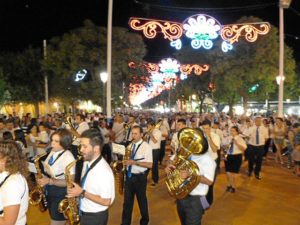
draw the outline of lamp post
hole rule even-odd
[[[100,74],[100,78],[103,84],[103,102],[102,100],[103,106],[103,111],[105,114],[105,83],[106,83],[108,79],[108,75],[107,72],[101,72]]]
[[[278,107],[278,115],[279,117],[283,117],[283,105],[284,85],[284,38],[284,9],[289,8],[290,5],[292,0],[280,0],[279,5],[279,38],[280,42],[279,55],[279,75],[276,79],[279,85]]]

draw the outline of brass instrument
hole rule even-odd
[[[156,129],[160,129],[161,126],[163,122],[161,119],[159,122],[154,125],[156,126],[154,126],[150,129],[144,134],[143,139],[145,141],[147,141],[148,138],[152,132]]]
[[[114,162],[112,166],[113,171],[116,175],[117,174],[118,183],[119,183],[118,187],[118,191],[120,195],[122,195],[124,191],[124,186],[126,177],[125,174],[126,170],[126,166],[123,162],[122,160],[117,160],[119,161]],[[123,156],[123,160],[129,160],[131,156],[132,144],[130,144],[125,150],[125,155]]]
[[[72,121],[72,120],[71,116],[67,116],[64,121],[66,125],[67,124],[70,128],[71,129],[76,131],[76,129],[73,124]]]
[[[183,128],[179,133],[179,138],[178,136],[180,147],[175,158],[173,162],[175,169],[171,171],[167,174],[166,184],[169,192],[171,196],[173,196],[178,199],[181,199],[185,197],[200,183],[199,168],[195,162],[188,159],[192,154],[197,155],[205,153],[208,149],[206,140],[201,130],[189,128]],[[181,178],[180,173],[182,171],[188,171],[189,175],[185,180]]]
[[[79,216],[77,202],[75,197],[71,197],[73,198],[66,198],[64,199],[59,203],[58,212],[63,213],[68,222],[69,225],[78,225],[79,223]],[[67,187],[68,188],[72,188],[72,181],[73,181],[71,177],[71,168],[75,166],[78,160],[79,161],[82,157],[83,156],[78,156],[80,157],[70,163],[65,169],[65,176]]]
[[[34,163],[37,173],[35,176],[36,182],[36,186],[30,191],[29,196],[29,203],[32,205],[39,205],[39,208],[41,212],[43,212],[47,210],[47,201],[43,187],[37,184],[37,180],[43,178],[42,172],[40,166],[40,159],[48,153],[44,153],[44,154],[39,155],[35,158]]]
[[[124,128],[126,132],[135,122],[136,121],[134,121],[124,124]]]

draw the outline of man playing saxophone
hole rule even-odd
[[[80,152],[85,162],[84,163],[81,175],[80,186],[73,181],[73,187],[69,188],[67,197],[70,198],[79,197],[79,205],[80,225],[106,225],[108,222],[108,208],[113,203],[115,196],[114,178],[113,173],[109,165],[101,155],[101,149],[103,145],[103,139],[101,133],[95,129],[90,129],[83,132],[81,136],[81,145]]]
[[[65,167],[73,161],[75,160],[72,154],[68,149],[69,149],[72,142],[72,136],[70,132],[64,128],[53,133],[51,137],[51,151],[43,163],[44,169],[48,176],[44,176],[43,178],[37,180],[38,184],[42,186],[46,186],[48,207],[49,212],[51,220],[51,225],[65,225],[66,220],[63,214],[58,211],[59,202],[64,199],[66,194]],[[73,169],[70,175],[74,176],[75,173]]]

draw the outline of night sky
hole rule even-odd
[[[91,19],[96,25],[106,26],[107,20],[107,5],[108,0],[87,0],[83,1],[65,0],[0,0],[0,51],[20,51],[30,45],[34,47],[41,47],[43,39],[50,39],[55,36],[59,36],[71,29],[82,26],[83,19]],[[181,22],[186,18],[194,14],[203,13],[213,16],[223,24],[233,23],[243,15],[248,16],[252,15],[257,16],[270,23],[278,27],[279,19],[277,1],[271,0],[183,0],[114,0],[114,14],[113,21],[114,25],[127,27],[129,16],[135,16],[162,19],[171,20]],[[298,0],[293,0],[290,8],[285,11],[285,42],[294,49],[298,61],[300,61],[300,4]],[[149,54],[152,58],[166,56],[170,51],[169,42],[164,40],[162,37],[154,40],[146,40],[149,50]],[[165,43],[164,48],[155,49],[156,43]],[[235,8],[246,6],[256,6],[257,7]]]

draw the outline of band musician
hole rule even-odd
[[[90,129],[83,132],[81,136],[81,145],[80,152],[84,159],[83,172],[82,170],[80,185],[74,182],[72,188],[67,189],[67,197],[79,197],[80,200],[79,205],[80,225],[106,225],[108,222],[108,210],[114,200],[115,196],[114,178],[113,173],[109,165],[101,155],[101,150],[103,143],[103,139],[99,131],[94,129]]]
[[[134,196],[136,195],[141,215],[140,225],[147,225],[149,221],[148,205],[147,200],[146,192],[147,186],[147,180],[148,170],[152,168],[152,149],[149,144],[142,139],[142,128],[139,126],[132,126],[132,145],[130,145],[131,151],[131,159],[127,160],[124,160],[124,163],[127,167],[126,178],[125,182],[124,199],[122,217],[122,225],[130,225],[131,223],[133,206],[134,204]]]

